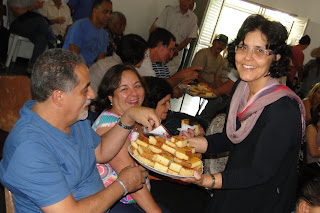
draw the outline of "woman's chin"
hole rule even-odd
[[[167,113],[161,116],[160,117],[161,121],[166,119],[167,117]]]

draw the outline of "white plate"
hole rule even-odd
[[[200,95],[199,93],[192,93],[190,90],[190,85],[183,84],[179,84],[178,87],[186,93],[190,95],[190,96],[199,97],[207,99],[215,98],[218,96],[214,94],[211,96]]]
[[[195,177],[193,176],[183,176],[171,174],[160,171],[143,163],[136,158],[131,151],[131,144],[128,148],[128,151],[131,156],[142,166],[154,172],[162,175],[165,176],[172,178],[180,178],[191,177]],[[200,174],[204,173],[203,172],[203,168],[201,172]]]

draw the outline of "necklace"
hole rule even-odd
[[[113,111],[116,111],[114,112],[120,116],[121,116],[124,114],[122,113],[114,106],[111,108]]]

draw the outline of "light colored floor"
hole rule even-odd
[[[171,99],[170,103],[171,105],[171,110],[176,112],[180,112],[188,114],[192,116],[195,116],[199,110],[200,114],[201,112],[204,108],[206,104],[207,100],[203,99],[203,98],[191,96],[187,94],[185,94],[184,97],[182,97],[178,99]],[[199,109],[201,104],[202,104],[200,112]],[[183,101],[183,105],[182,102],[182,100]]]

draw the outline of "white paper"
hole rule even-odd
[[[148,129],[144,127],[143,129],[144,133],[146,133],[148,135],[157,135],[163,137],[167,139],[170,139],[171,137],[170,135],[165,128],[161,125],[151,131],[150,132],[147,130]]]

